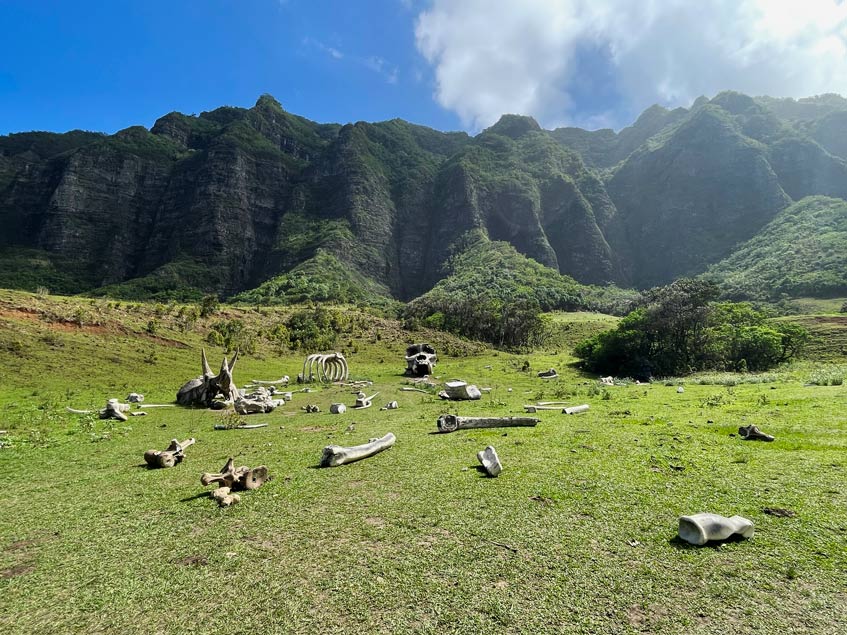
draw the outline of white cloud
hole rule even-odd
[[[752,94],[799,97],[829,92],[847,92],[847,3],[842,0],[520,0],[433,0],[432,6],[418,15],[415,32],[418,49],[435,70],[435,97],[442,106],[456,112],[467,127],[476,130],[491,124],[506,112],[531,114],[547,127],[573,121],[608,121],[658,102],[668,106],[687,105],[701,94],[711,95],[728,88]],[[584,112],[575,83],[586,73],[609,71],[620,102],[593,106],[601,112]],[[592,64],[597,65],[600,50],[605,68],[585,67],[585,50],[594,51]]]

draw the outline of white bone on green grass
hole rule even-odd
[[[356,446],[348,447],[333,445],[328,446],[324,448],[321,461],[321,467],[334,467],[364,459],[379,453],[393,446],[396,442],[396,438],[394,434],[389,432],[383,437],[374,439],[370,439],[368,443]]]
[[[338,352],[327,354],[313,354],[308,356],[304,362],[303,372],[298,380],[309,383],[316,380],[322,383],[327,383],[347,381],[349,374],[349,370],[347,362],[343,354]]]
[[[482,451],[478,452],[477,457],[489,477],[497,477],[502,470],[502,465],[494,447],[489,445]]]
[[[172,467],[183,460],[185,449],[195,443],[195,438],[190,438],[181,442],[176,439],[172,439],[168,447],[163,451],[154,450],[152,449],[145,452],[144,458],[146,463],[152,468],[167,468]]]
[[[250,490],[258,488],[268,480],[268,470],[266,466],[258,466],[252,469],[246,466],[235,467],[233,458],[231,456],[219,473],[205,473],[201,475],[201,481],[202,485],[206,486],[213,483],[217,483],[224,487],[228,487],[234,490]]]
[[[245,395],[240,395],[235,400],[233,404],[234,408],[237,413],[242,415],[259,413],[261,414],[268,413],[274,410],[278,402],[272,399],[270,392],[267,388],[260,386],[250,393]]]
[[[726,517],[710,513],[700,513],[692,515],[680,517],[678,531],[680,538],[692,544],[703,545],[710,541],[724,540],[734,535],[739,535],[745,538],[750,538],[754,533],[754,525],[749,519],[739,516]]]
[[[451,414],[444,414],[439,417],[437,421],[437,427],[440,432],[452,432],[462,429],[509,427],[534,427],[540,419],[527,417],[462,417]]]

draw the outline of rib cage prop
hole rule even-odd
[[[335,352],[328,354],[313,354],[308,356],[304,362],[303,372],[301,376],[303,382],[307,383],[317,381],[323,383],[347,381],[349,375],[349,371],[347,361],[342,353]]]

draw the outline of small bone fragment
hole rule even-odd
[[[342,414],[346,412],[346,405],[342,403],[333,403],[330,407],[330,412],[333,414]]]
[[[180,462],[184,459],[184,450],[195,443],[195,438],[190,438],[181,442],[176,439],[172,439],[168,447],[164,451],[148,450],[143,457],[150,468],[169,468]]]
[[[235,399],[233,404],[235,411],[239,414],[244,415],[258,413],[264,414],[273,411],[276,405],[268,389],[260,386],[250,393],[244,395],[240,395]]]
[[[538,406],[564,406],[570,402],[560,401],[539,401],[535,403]]]
[[[465,381],[445,381],[445,389],[437,394],[443,399],[456,400],[477,400],[481,398],[481,393],[477,386],[467,384]]]
[[[260,380],[252,379],[251,382],[258,385],[286,385],[289,383],[290,379],[288,375],[284,375],[281,379],[275,380]]]
[[[726,517],[710,513],[699,513],[693,515],[680,517],[678,533],[680,538],[694,545],[703,545],[712,540],[724,540],[735,534],[741,535],[745,538],[750,538],[754,532],[753,522],[741,516]]]
[[[405,386],[400,388],[401,391],[412,392],[417,392],[425,394],[429,394],[428,392],[422,389],[411,387],[410,387]]]
[[[128,395],[126,399],[127,403],[142,403],[144,400],[144,396],[145,395],[133,392]]]
[[[320,409],[318,405],[314,404],[309,404],[305,405],[300,408],[305,411],[307,413],[316,413],[320,412]]]
[[[609,386],[614,386],[614,380],[613,376],[608,376],[606,377],[601,377],[599,381],[600,381],[601,384]]]
[[[175,404],[147,404],[143,407],[148,408],[159,408],[170,407],[174,407],[177,405]]]
[[[90,414],[94,412],[91,410],[86,410],[74,409],[66,406],[66,410],[70,413],[75,414]]]
[[[497,477],[502,470],[502,465],[494,447],[489,445],[477,454],[478,459],[489,477]]]
[[[390,432],[383,437],[376,439],[371,439],[368,443],[356,446],[346,447],[331,445],[324,448],[321,461],[321,467],[333,467],[357,461],[372,456],[393,446],[396,442],[396,438],[394,434]]]
[[[744,440],[755,440],[769,442],[774,441],[774,436],[761,432],[756,425],[751,425],[747,426],[743,426],[739,427],[738,432],[739,436]]]
[[[221,487],[210,492],[210,497],[216,500],[221,507],[227,507],[233,504],[240,502],[240,498],[239,494],[231,493],[231,487]]]
[[[146,416],[148,413],[144,411],[135,411],[129,413],[129,416],[137,417],[140,416]]]
[[[437,421],[437,425],[440,432],[451,432],[461,429],[507,427],[528,427],[535,426],[540,420],[536,418],[522,417],[462,417],[451,414],[444,414],[439,417]]]
[[[554,368],[550,368],[550,369],[546,371],[542,371],[537,374],[539,378],[548,379],[557,378],[558,374]]]
[[[588,411],[590,407],[586,404],[576,406],[563,408],[562,413],[564,414],[576,414]]]
[[[381,408],[379,409],[382,410],[391,410],[398,409],[399,405],[397,401],[391,401]]]
[[[685,392],[683,386],[678,386],[676,390],[676,391],[678,394],[682,394]]]

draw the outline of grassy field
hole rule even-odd
[[[391,321],[361,314],[338,338],[335,349],[346,351],[353,379],[372,379],[376,407],[335,416],[326,412],[331,402],[354,403],[350,388],[319,387],[268,415],[251,415],[248,423],[269,423],[265,429],[213,431],[226,417],[215,411],[177,408],[149,409],[149,416],[111,423],[65,412],[64,407],[93,408],[131,391],[143,392],[148,403],[171,403],[179,386],[199,373],[199,352],[211,324],[220,319],[240,319],[260,333],[270,330],[283,313],[231,308],[187,326],[172,307],[45,297],[2,291],[0,301],[0,459],[5,486],[0,502],[0,632],[11,634],[91,633],[668,633],[846,633],[847,612],[847,387],[806,385],[821,369],[807,360],[765,376],[710,375],[675,381],[605,387],[574,369],[564,338],[530,355],[505,354],[434,332],[407,332]],[[403,348],[412,341],[430,341],[439,350],[438,378],[461,378],[491,389],[479,402],[447,403],[427,394],[402,392]],[[542,411],[538,427],[435,433],[438,414],[517,414],[537,399],[591,404],[588,413],[572,416]],[[218,470],[231,455],[242,465],[266,464],[275,479],[230,508],[220,510],[198,481],[201,472]],[[678,516],[702,511],[744,515],[757,525],[753,539],[697,548],[676,539]],[[276,350],[260,338],[259,354],[240,357],[234,373],[238,383],[298,374],[305,353]],[[333,469],[316,469],[325,444],[356,445],[391,431],[397,446],[371,459]],[[143,468],[143,452],[192,435],[197,441],[182,464],[164,471]],[[484,478],[476,469],[476,453],[490,443],[496,447],[505,469],[498,479]],[[562,334],[608,327],[614,319],[580,314]],[[774,443],[744,442],[733,434],[748,423],[776,436]],[[535,373],[553,366],[561,378],[542,381]],[[843,375],[847,358],[835,358],[828,372]],[[794,517],[769,516],[764,508],[789,508]],[[205,344],[214,368],[224,352]],[[381,412],[377,406],[396,398],[401,409]],[[318,415],[299,410],[307,402],[321,405]]]

